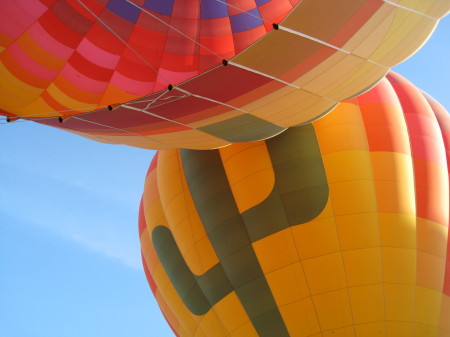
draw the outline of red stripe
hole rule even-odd
[[[48,11],[40,17],[38,21],[48,34],[58,41],[70,48],[75,49],[84,36],[76,32],[67,27],[65,23],[60,21],[53,12]]]
[[[103,82],[109,82],[114,72],[114,70],[101,67],[89,61],[76,51],[75,51],[69,59],[69,63],[77,70],[84,75],[95,80]]]
[[[141,236],[143,231],[147,228],[147,225],[145,217],[145,213],[143,203],[143,198],[142,196],[140,203],[138,218],[138,228],[139,236]]]
[[[126,47],[126,45],[122,43],[119,39],[110,32],[102,25],[97,23],[98,24],[94,24],[86,35],[86,38],[95,45],[101,49],[116,55],[121,55]]]
[[[149,285],[153,294],[155,294],[157,289],[157,286],[148,269],[146,261],[144,256],[141,252],[142,261],[145,274]]]

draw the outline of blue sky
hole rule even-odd
[[[11,337],[108,337],[139,336],[168,337],[172,334],[159,311],[148,286],[141,266],[137,225],[137,213],[146,171],[154,152],[127,147],[101,144],[67,133],[28,122],[17,122],[0,125],[0,256],[0,336]],[[450,109],[450,16],[440,22],[434,35],[418,53],[395,69]]]

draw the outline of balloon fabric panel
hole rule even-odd
[[[375,334],[390,336],[450,336],[448,317],[450,313],[448,234],[449,223],[448,126],[449,114],[432,99],[424,95],[399,75],[392,73],[367,93],[339,104],[331,113],[310,125],[290,129],[267,141],[234,145],[215,151],[171,150],[161,151],[152,164],[144,191],[140,222],[144,263],[156,286],[155,295],[174,329],[182,336],[319,336],[323,334],[337,334],[364,337]],[[187,308],[201,289],[211,308],[206,313],[196,314]],[[180,290],[175,265],[182,266],[192,285],[189,292]],[[173,242],[173,250],[158,251],[162,242]],[[156,237],[161,230],[168,238],[162,241]],[[249,160],[255,163],[255,168],[248,167]],[[252,190],[259,179],[261,186]],[[211,244],[204,251],[205,241]]]

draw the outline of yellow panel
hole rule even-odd
[[[153,230],[153,228],[159,225],[166,225],[166,222],[159,200],[158,201],[151,204],[144,210],[148,229],[149,231]]]
[[[368,150],[366,134],[365,130],[363,126],[346,124],[333,126],[325,129],[320,129],[320,133],[316,132],[319,137],[318,139],[322,154],[325,154],[337,151],[350,150]],[[330,114],[316,121],[315,124],[330,115],[335,115],[333,114]],[[325,132],[327,137],[321,137]]]
[[[221,321],[219,319],[215,311],[213,310],[209,310],[204,316],[199,325],[199,329],[204,331],[207,332],[207,336],[210,337],[224,337],[228,335],[228,333]]]
[[[198,329],[196,330],[194,335],[190,334],[185,337],[192,337],[190,336],[199,337],[209,337],[200,329]]]
[[[322,154],[326,154],[331,152],[347,150],[369,150],[365,128],[358,106],[351,102],[342,102],[334,108],[333,112],[318,120],[313,123],[321,150]]]
[[[64,105],[70,108],[71,109],[78,109],[76,110],[84,109],[88,109],[92,108],[93,109],[97,107],[97,104],[92,103],[88,103],[80,101],[68,96],[62,91],[53,83],[52,82],[47,89],[47,91],[50,95],[54,99],[60,104]]]
[[[394,11],[388,6],[383,6],[373,14],[355,34],[343,45],[343,49],[350,51],[355,55],[368,59],[373,51],[379,44],[382,41],[388,30],[394,17]]]
[[[61,114],[57,112],[55,112],[55,109],[49,105],[48,105],[46,101],[40,97],[38,97],[33,101],[26,105],[25,107],[21,108],[17,108],[14,113],[20,116],[35,116],[37,111],[45,112],[44,113],[46,117],[55,116],[60,116]]]
[[[1,91],[7,93],[11,93],[16,96],[22,97],[25,101],[21,100],[13,102],[16,104],[15,102],[19,102],[22,106],[38,97],[45,89],[35,87],[23,82],[17,78],[5,67],[3,62],[0,62],[0,79],[1,77],[0,85]],[[1,103],[6,103],[11,100],[7,99]]]
[[[173,288],[171,283],[166,274],[161,264],[157,264],[153,271],[152,272],[152,276],[154,280],[158,287],[158,290],[166,299],[168,294],[173,297],[174,294],[172,293],[170,288]],[[177,299],[173,298],[175,302],[171,302],[171,300],[166,301],[169,303],[177,303],[178,297],[177,295]]]
[[[420,323],[416,323],[415,330],[415,336],[418,337],[433,337],[437,336],[437,328],[433,326],[428,326],[430,325]]]
[[[377,151],[371,153],[373,172],[374,178],[377,180],[384,180],[397,181],[407,183],[414,183],[414,171],[411,156],[406,154],[391,152]],[[403,115],[400,112],[399,114],[403,119]],[[408,138],[407,134],[405,134],[405,138]],[[403,144],[399,146],[403,148]],[[400,125],[396,126],[400,128]]]
[[[257,142],[253,143],[242,143],[223,148],[219,150],[227,177],[237,205],[240,213],[242,213],[265,200],[274,188],[275,177],[270,158],[267,148],[264,142]]]
[[[317,294],[331,291],[347,287],[345,276],[343,262],[340,252],[308,259],[302,261],[304,271],[310,288],[311,294]]]
[[[323,101],[323,99],[319,96],[301,89],[297,89],[290,87],[284,87],[264,96],[241,108],[254,116],[255,116],[278,125],[287,127],[308,121],[310,117],[304,117],[304,107],[308,107]],[[327,104],[323,110],[314,110],[313,113],[316,116],[322,112],[325,111],[333,105],[333,102],[328,101]],[[287,122],[286,120],[292,118],[291,122]],[[302,102],[301,106],[297,103],[301,101]]]
[[[416,288],[416,322],[421,323],[435,327],[439,326],[439,316],[441,309],[442,296],[442,292],[425,288],[418,286]]]
[[[325,219],[334,217],[334,211],[332,203],[330,199],[331,198],[328,198],[327,203],[319,215],[314,218],[311,222],[313,222]],[[294,228],[293,226],[292,228]]]
[[[322,337],[355,337],[355,330],[354,326],[353,326],[342,327],[344,328],[333,329],[328,331],[324,331],[322,335],[324,336]]]
[[[157,171],[158,187],[164,210],[168,209],[170,202],[183,193],[183,187],[181,181],[181,174],[179,168],[178,154],[177,151],[160,151],[158,158],[158,167]],[[183,215],[182,219],[186,211],[184,207],[180,210]],[[175,224],[179,224],[180,216],[177,216]],[[176,215],[171,214],[167,216],[169,220]],[[159,169],[163,167],[165,169]]]
[[[282,306],[302,299],[311,295],[310,294],[308,286],[301,263],[297,262],[283,268],[281,268],[265,275],[274,298],[278,306]]]
[[[328,71],[334,67],[336,63],[342,62],[348,54],[338,51],[333,53],[324,60],[318,64],[314,66],[311,70],[303,74],[297,79],[292,83],[298,86],[303,87],[309,83],[316,81],[317,77],[321,74]]]
[[[146,228],[142,234],[140,238],[142,255],[143,254],[147,263],[147,266],[151,273],[153,273],[153,272],[156,267],[160,263],[157,255],[154,249],[148,230]]]
[[[175,328],[180,337],[192,337],[182,328],[184,327],[179,326],[175,326]]]
[[[319,220],[314,220],[310,222],[291,227],[297,249],[301,259],[304,259],[331,253],[336,252],[340,250],[335,221],[334,218],[326,218]]]
[[[143,96],[141,95],[128,93],[118,88],[110,83],[108,83],[108,85],[106,89],[103,94],[102,98],[99,104],[99,106],[106,106],[112,104],[122,103],[134,100],[139,98]]]
[[[447,255],[448,228],[438,223],[418,217],[417,220],[417,249],[424,252],[436,255],[445,259]]]
[[[416,207],[415,202],[415,190],[413,182],[407,183],[392,181],[375,181],[375,185],[377,196],[378,208],[381,212],[392,213],[415,214]]]
[[[322,331],[346,327],[353,324],[351,308],[347,291],[347,289],[340,289],[342,290],[333,291],[313,296],[313,301]]]
[[[413,322],[395,322],[387,321],[386,323],[386,327],[387,333],[386,337],[406,337],[415,336],[415,323]]]
[[[198,245],[197,244],[193,244],[191,248],[186,251],[183,252],[182,255],[186,263],[193,274],[200,275],[204,274],[208,269],[205,268],[203,262],[204,259],[202,258],[198,249]],[[199,274],[198,271],[202,271]]]
[[[181,325],[178,319],[171,309],[168,304],[162,296],[158,289],[154,295],[162,312],[164,313],[166,319],[175,327],[179,328],[182,326]]]
[[[356,92],[359,95],[368,90],[376,84],[385,76],[388,71],[388,69],[372,63],[364,63],[358,68],[353,71],[346,81],[328,93],[328,97],[335,100],[340,101],[347,99],[349,97],[354,97]]]
[[[298,256],[292,233],[290,228],[281,231],[253,243],[254,249],[262,269],[264,273],[267,273],[298,261]]]
[[[219,318],[228,332],[234,331],[235,330],[250,320],[235,292],[232,292],[221,300],[215,305],[213,309],[217,314]]]
[[[413,249],[409,249],[389,247],[382,247],[383,268],[383,272],[384,282],[389,283],[394,283],[415,284],[416,280],[416,251]]]
[[[397,321],[404,322],[408,321],[413,322],[415,313],[415,293],[416,287],[415,285],[397,284],[385,284],[384,287],[386,307],[386,321]]]
[[[207,118],[203,118],[188,124],[188,126],[194,128],[198,128],[216,123],[236,117],[244,114],[242,111],[233,109],[217,115],[215,115]],[[207,111],[209,110],[205,110],[205,112]]]
[[[370,152],[368,151],[348,150],[350,151],[345,151],[335,152],[323,155],[323,159],[325,167],[328,168],[327,173],[327,182],[332,183],[347,180],[354,180],[373,179],[372,166]]]
[[[327,99],[315,95],[311,95],[306,99],[302,99],[300,96],[299,99],[296,103],[292,102],[292,108],[284,110],[272,115],[278,117],[275,124],[282,126],[294,126],[301,125],[305,123],[309,123],[316,120],[320,118],[324,115],[324,112],[329,112],[336,103]],[[302,106],[298,105],[298,101],[302,101]]]
[[[154,171],[149,172],[147,178],[147,182],[151,182],[151,184],[148,183],[144,185],[143,203],[144,211],[146,212],[149,207],[154,203],[155,203],[157,200],[159,204],[159,194],[156,181],[156,170],[152,170]]]
[[[371,247],[376,247],[380,246],[379,224],[378,221],[377,213],[361,213],[359,214],[353,214],[337,216],[335,219],[342,251],[343,250],[356,249]]]
[[[398,247],[414,249],[416,248],[416,216],[408,214],[386,213],[379,213],[380,230],[381,242],[382,246],[391,247]]]
[[[449,337],[450,335],[450,318],[449,320],[450,314],[450,296],[443,294],[442,297],[441,308],[439,324],[439,328],[443,331],[443,336]]]
[[[363,324],[355,325],[356,337],[385,337],[386,335],[386,324],[383,320],[382,322],[365,323]]]
[[[214,136],[208,134],[199,130],[191,129],[193,130],[188,130],[166,133],[160,133],[154,136],[157,140],[155,146],[152,146],[152,149],[158,148],[159,149],[172,149],[178,147],[177,144],[183,144],[183,148],[190,149],[209,149],[216,148],[224,146],[229,145],[230,142],[225,141]]]
[[[378,283],[382,283],[382,269],[381,248],[367,248],[365,249],[360,249],[345,251],[342,252],[346,274],[347,282],[349,287],[360,285],[364,285]]]
[[[449,5],[447,0],[434,0],[430,1],[416,0],[393,0],[391,1],[401,5],[415,10],[437,18],[441,17],[447,13],[449,9]]]
[[[251,322],[248,322],[246,323],[234,331],[228,336],[232,337],[258,337],[258,335],[253,326]]]
[[[176,311],[174,310],[176,316],[180,323],[183,327],[191,336],[197,331],[199,326],[198,321],[203,317],[196,316],[191,313],[180,301],[178,307]]]
[[[385,303],[384,298],[383,284],[371,285],[352,287],[348,288],[350,299],[354,322],[356,324],[385,321],[385,312],[384,307]]]
[[[311,298],[305,298],[305,299],[288,304],[281,307],[279,309],[284,321],[290,335],[290,336],[301,337],[307,337],[313,334],[320,332],[320,328],[317,316],[314,307],[313,303]]]
[[[388,14],[386,10],[382,11],[385,12],[381,15],[385,16],[380,19],[380,16],[376,17],[376,15],[372,18],[373,20],[367,24],[356,34],[355,38],[350,40],[345,46],[349,46],[353,44],[353,53],[359,56],[373,61],[372,54],[377,48],[384,47],[383,43],[386,36],[389,32],[389,29],[392,24],[394,17],[394,11]],[[362,41],[360,38],[358,45],[354,46],[355,41],[363,35],[367,35]],[[381,65],[388,67],[392,66],[394,64],[385,64],[381,63]],[[376,22],[376,27],[370,26]]]
[[[197,243],[197,244],[193,249],[197,250],[200,257],[202,269],[205,271],[210,269],[212,266],[216,265],[219,261],[217,256],[208,237],[204,235],[204,237],[200,239]],[[196,270],[192,270],[194,274],[201,275]]]
[[[240,213],[242,213],[265,200],[273,189],[274,183],[274,174],[272,169],[266,169],[248,176],[244,179],[231,186],[231,189]]]
[[[193,235],[193,232],[188,220],[187,220],[177,226],[178,227],[171,228],[172,233],[177,244],[183,256],[186,260],[185,253],[192,248],[195,242],[195,239]],[[168,223],[171,224],[170,219],[168,219]],[[177,205],[180,207],[181,209],[181,205]],[[166,212],[167,215],[170,212]],[[181,198],[176,198],[179,199]]]
[[[417,285],[418,285],[441,292],[443,288],[445,274],[446,260],[445,258],[434,255],[417,250]]]
[[[183,303],[161,267],[156,269],[153,275],[155,280],[158,284],[158,288],[155,294],[155,297],[164,313],[173,312],[179,322],[188,333],[193,336],[198,327],[198,322],[202,320],[204,316],[198,316],[194,315],[187,309]],[[158,278],[161,281],[157,281]]]
[[[302,86],[303,89],[319,94],[319,95],[327,97],[329,92],[339,86],[341,82],[345,80],[354,70],[363,65],[365,61],[362,59],[353,55],[346,55],[342,60],[334,64],[331,68],[324,72],[320,73],[315,70],[314,68],[313,72],[316,75],[313,81]]]
[[[403,9],[396,9],[395,18],[391,25],[388,33],[382,43],[371,56],[371,60],[375,61],[388,66],[402,62],[421,46],[416,41],[426,41],[432,31],[437,23],[436,20],[424,17]]]
[[[377,204],[375,188],[373,181],[367,180],[353,180],[351,181],[345,181],[329,184],[331,197],[336,215],[340,215],[364,213],[373,213],[377,211]]]

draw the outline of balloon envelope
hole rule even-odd
[[[439,0],[420,1],[344,0],[257,0],[192,0],[142,1],[120,0],[99,1],[89,0],[7,0],[1,2],[0,109],[5,116],[17,116],[66,130],[98,141],[155,149],[183,147],[197,149],[217,148],[232,143],[266,139],[278,134],[288,127],[311,121],[325,114],[340,101],[367,90],[383,77],[389,68],[401,62],[417,50],[429,36],[439,20],[450,8],[450,2]]]
[[[270,336],[406,336],[450,336],[450,277],[449,204],[450,116],[444,108],[399,75],[391,73],[375,87],[361,96],[342,102],[326,116],[311,124],[292,128],[266,141],[236,144],[217,150],[161,150],[149,168],[141,205],[139,224],[144,266],[149,283],[163,313],[177,336],[231,336],[235,337]]]

